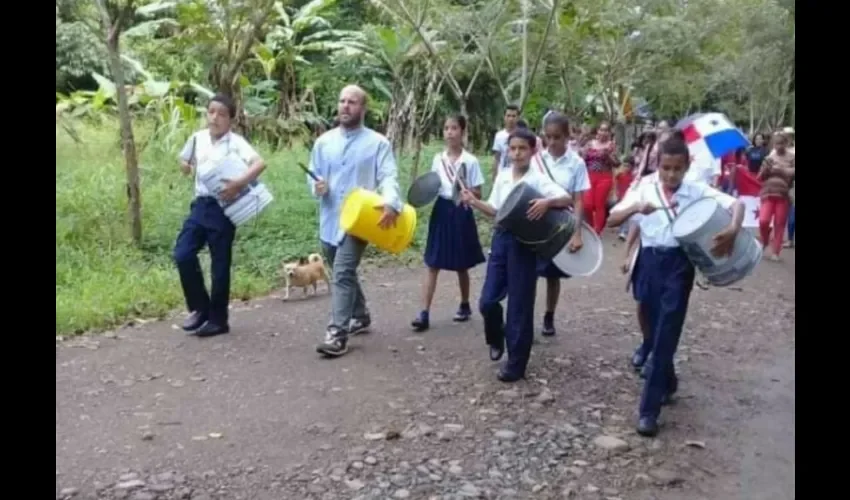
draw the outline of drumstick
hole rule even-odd
[[[455,180],[459,185],[462,191],[468,190],[467,189],[464,182],[459,174],[460,173],[460,169],[459,170],[456,174],[455,179]],[[462,168],[465,173],[466,171],[466,165],[465,163],[461,163],[460,167],[461,169]],[[467,209],[470,208],[468,204],[462,202],[462,205],[466,207]]]
[[[459,184],[462,190],[466,190],[467,189],[460,175],[456,175],[456,180]],[[466,170],[466,165],[465,163],[461,163],[461,167],[465,173]]]
[[[320,178],[314,173],[304,164],[300,162],[298,162],[298,166],[308,175],[316,182],[320,182]]]

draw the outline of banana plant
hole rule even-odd
[[[334,29],[333,25],[325,16],[331,13],[337,4],[337,0],[313,0],[296,10],[287,9],[282,2],[275,2],[273,23],[264,41],[253,50],[255,60],[261,67],[267,80],[276,80],[279,85],[278,115],[285,119],[289,119],[300,112],[298,105],[300,101],[297,74],[298,67],[312,65],[311,60],[321,57],[341,55],[351,55],[362,52],[364,45],[364,37],[360,32]]]

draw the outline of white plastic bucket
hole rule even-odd
[[[718,258],[711,254],[714,236],[728,226],[731,221],[731,214],[726,210],[713,198],[706,197],[698,200],[684,208],[673,222],[672,233],[693,264],[713,286],[728,286],[748,276],[762,258],[762,246],[749,231],[743,230],[738,233],[730,256]]]

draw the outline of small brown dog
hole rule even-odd
[[[306,258],[300,258],[298,262],[284,263],[282,270],[282,274],[285,282],[285,290],[283,300],[289,300],[290,289],[294,287],[301,287],[305,296],[308,295],[308,287],[312,286],[314,296],[317,292],[317,285],[319,281],[324,281],[329,287],[329,280],[325,267],[323,258],[317,253],[313,253]]]

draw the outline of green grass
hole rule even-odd
[[[107,122],[100,126],[78,126],[83,143],[77,144],[60,127],[56,128],[56,334],[69,334],[112,327],[135,317],[160,317],[183,304],[182,294],[171,254],[175,238],[187,213],[192,194],[192,180],[180,175],[175,152],[149,146],[140,155],[144,245],[138,249],[130,243],[124,166],[115,122]],[[307,160],[308,152],[303,148],[273,152],[262,145],[257,145],[269,165],[262,179],[274,193],[275,200],[258,219],[238,229],[234,252],[232,298],[249,298],[265,294],[280,285],[277,276],[281,261],[319,251],[317,204],[310,196],[297,162]],[[416,237],[410,249],[396,257],[369,249],[366,257],[378,265],[420,264],[430,206],[420,210]],[[410,182],[411,157],[403,154],[399,161],[399,179],[404,193]],[[435,144],[423,150],[420,172],[429,167],[431,158],[441,145]],[[208,257],[205,251],[201,260],[208,271]],[[481,224],[482,236],[489,233],[487,224]]]

